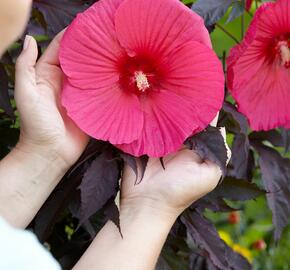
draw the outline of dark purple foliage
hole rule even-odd
[[[119,187],[120,172],[118,160],[114,159],[114,157],[109,149],[98,156],[96,158],[91,164],[84,175],[82,182],[80,186],[81,196],[81,206],[79,215],[80,223],[81,223],[90,217],[103,207],[109,199],[115,198]]]
[[[244,270],[251,269],[251,267],[247,260],[240,255],[236,253],[230,248],[226,245],[224,241],[220,238],[215,228],[210,221],[209,221],[198,211],[187,211],[185,215],[181,218],[194,242],[202,249],[205,250],[204,257],[208,258],[211,262],[217,269],[224,270]]]
[[[210,26],[213,25],[219,20],[223,17],[229,8],[235,1],[236,0],[197,0],[192,6],[192,10],[199,14],[204,19],[205,23],[206,26]]]
[[[232,158],[232,162],[233,168],[232,175],[236,177],[236,178],[245,179],[250,179],[252,165],[254,161],[254,160],[251,159],[250,145],[249,140],[247,135],[240,133],[235,136],[232,147],[233,154]]]
[[[219,128],[209,126],[207,129],[196,135],[190,138],[186,141],[186,145],[191,149],[197,152],[203,160],[209,160],[218,164],[222,171],[225,177],[226,171],[226,163],[228,159],[226,146],[225,145],[224,139],[221,133]]]
[[[265,191],[261,190],[257,185],[244,180],[240,180],[235,178],[230,177],[226,177],[220,184],[216,189],[193,204],[192,209],[197,208],[201,210],[208,209],[215,212],[226,212],[235,210],[226,203],[224,199],[235,201],[243,201],[255,199],[257,197],[265,194]]]
[[[290,159],[283,158],[277,151],[269,147],[262,145],[256,145],[255,146],[260,156],[259,162],[261,170],[263,183],[267,192],[267,198],[268,204],[272,212],[272,217],[273,223],[275,227],[275,232],[274,234],[275,240],[278,240],[281,236],[283,230],[289,221],[290,215],[290,181],[289,183],[290,175]]]
[[[1,62],[0,64],[0,109],[2,109],[12,118],[14,118],[14,111],[12,107],[10,101],[9,92],[9,86],[8,77],[5,69],[3,64]]]
[[[48,35],[52,37],[68,26],[73,19],[76,15],[76,14],[85,10],[87,6],[86,3],[89,1],[81,0],[36,0],[32,3],[34,7],[41,12],[45,20],[46,25],[45,25]],[[30,24],[30,27],[35,27],[35,24]]]

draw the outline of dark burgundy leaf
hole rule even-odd
[[[231,122],[232,130],[236,133],[240,133],[247,134],[248,124],[248,122],[245,116],[237,111],[237,108],[233,105],[227,102],[225,102],[223,106],[223,111],[227,113],[231,118]]]
[[[226,175],[226,165],[228,157],[227,154],[227,150],[224,139],[221,133],[219,128],[209,126],[206,130],[190,138],[186,141],[186,145],[191,149],[192,149],[198,153],[202,159],[211,161],[216,163],[220,167],[222,171],[224,176]]]
[[[9,86],[8,77],[5,69],[3,65],[0,62],[0,108],[4,110],[11,118],[15,118],[14,113],[14,111],[11,105],[10,100],[9,94],[8,89],[9,91]]]
[[[160,256],[156,266],[155,269],[156,270],[173,270],[169,265],[165,259],[164,260],[163,256]]]
[[[285,146],[284,142],[283,137],[278,131],[279,130],[272,130],[268,131],[252,132],[249,136],[249,138],[250,140],[256,142],[254,141],[260,142],[267,141],[271,143],[273,145],[279,147],[283,147]]]
[[[92,241],[95,237],[97,233],[95,228],[91,221],[89,219],[85,221],[84,221],[82,225],[82,226],[85,230],[91,237],[91,239]]]
[[[45,29],[38,23],[36,21],[30,20],[30,21],[27,27],[26,32],[27,34],[32,35],[45,35]]]
[[[189,258],[190,264],[189,269],[192,270],[210,270],[207,267],[207,259],[203,256],[197,253],[192,253]],[[216,267],[215,270],[217,269]]]
[[[143,180],[147,166],[149,159],[149,157],[145,155],[143,156],[142,156],[139,158],[140,170],[141,177],[139,181],[139,183]],[[136,184],[138,184],[137,181]]]
[[[138,170],[137,161],[136,157],[133,156],[129,154],[125,153],[121,153],[120,155],[121,157],[124,161],[134,172],[136,176],[136,182],[138,179]]]
[[[36,0],[33,2],[33,6],[40,11],[43,15],[46,21],[48,34],[52,37],[69,25],[76,15],[76,14],[85,10],[87,6],[86,5],[86,1],[82,0]]]
[[[283,141],[283,146],[285,149],[285,151],[289,151],[290,149],[290,130],[284,129],[282,129],[281,133]]]
[[[214,24],[222,18],[235,0],[197,0],[192,6],[192,10],[199,14],[204,19],[206,27]]]
[[[69,176],[73,174],[76,170],[89,160],[93,158],[97,155],[106,150],[109,146],[110,145],[105,142],[93,139],[90,139],[90,140],[84,152],[76,163],[70,171],[69,174]]]
[[[63,180],[54,191],[42,207],[36,216],[34,226],[34,231],[38,237],[41,241],[45,241],[48,237],[54,225],[55,225],[64,209],[68,206],[70,200],[74,195],[82,177],[81,175],[77,175],[73,178],[64,178]]]
[[[14,146],[15,146],[19,138],[19,129],[13,128],[10,126],[14,124],[13,123],[12,120],[8,120],[8,119],[3,121],[2,122],[0,118],[0,160],[9,153]]]
[[[114,198],[113,197],[107,204],[105,207],[104,212],[105,216],[107,220],[111,220],[118,228],[121,235],[122,237],[122,234],[120,224],[120,215],[118,207],[115,202]]]
[[[251,267],[247,260],[240,255],[236,253],[228,246],[225,243],[219,236],[213,224],[203,216],[200,212],[196,211],[187,211],[185,215],[181,217],[182,222],[184,223],[190,236],[191,236],[194,242],[201,248],[206,251],[209,260],[218,268],[222,270],[244,270],[251,269]]]
[[[215,29],[216,25],[215,27],[215,24],[211,25],[206,25],[206,27],[209,33],[212,33]]]
[[[246,179],[250,180],[252,173],[254,159],[253,161],[250,150],[250,145],[249,141],[248,136],[242,133],[240,133],[235,135],[232,147],[232,157],[231,162],[232,160],[233,169],[230,175],[240,179]]]
[[[161,157],[160,160],[161,165],[164,170],[165,170],[165,166],[163,157]]]
[[[238,210],[229,206],[222,198],[213,196],[207,195],[193,204],[192,207],[193,208],[197,208],[202,211],[203,211],[206,209],[208,209],[214,212],[230,212]]]
[[[245,2],[243,1],[237,1],[233,3],[232,9],[226,23],[228,23],[241,16],[245,11]]]
[[[13,65],[14,63],[12,57],[9,52],[10,51],[6,51],[2,56],[1,61],[2,64],[7,65]]]
[[[82,182],[80,186],[81,194],[81,204],[80,223],[87,219],[99,210],[106,204],[108,200],[116,196],[119,187],[118,183],[120,176],[120,171],[119,167],[118,160],[113,158],[113,156],[110,150],[107,150],[99,155],[91,164],[85,174]]]
[[[281,156],[279,152],[267,146],[260,144],[254,144],[254,146],[260,155],[259,162],[261,170],[263,183],[267,192],[267,198],[268,204],[272,212],[272,218],[275,229],[274,237],[276,241],[280,238],[283,230],[288,223],[290,216],[290,160]]]
[[[218,197],[230,200],[239,201],[244,201],[254,199],[259,196],[265,194],[265,191],[259,188],[256,184],[248,182],[248,181],[237,179],[230,177],[226,177],[223,181],[215,190],[211,192],[208,196],[213,197]]]

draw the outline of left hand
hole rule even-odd
[[[64,31],[55,38],[37,63],[38,50],[36,42],[33,37],[27,36],[23,50],[17,61],[16,68],[16,77],[15,98],[20,117],[20,123],[21,131],[20,140],[15,150],[26,152],[28,154],[33,152],[50,159],[52,156],[57,159],[64,161],[68,168],[77,160],[85,148],[89,138],[81,131],[67,115],[60,102],[60,96],[62,85],[63,73],[59,65],[58,55],[60,42]]]

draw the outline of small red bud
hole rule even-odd
[[[237,212],[231,212],[228,217],[228,222],[231,224],[238,224],[240,221],[240,214]]]
[[[252,248],[259,251],[265,250],[267,246],[264,240],[262,239],[256,241],[252,244]]]

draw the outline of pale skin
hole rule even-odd
[[[62,72],[59,66],[58,56],[59,42],[63,33],[59,34],[51,44],[37,64],[37,48],[35,40],[27,36],[23,51],[17,61],[15,98],[20,116],[21,126],[21,134],[19,142],[9,155],[0,162],[0,216],[4,217],[12,225],[19,228],[24,228],[30,223],[34,216],[66,172],[75,162],[86,147],[88,137],[77,128],[73,122],[69,119],[61,106],[59,97],[62,85]],[[87,251],[74,268],[75,270],[100,269],[119,269],[146,270],[153,269],[169,231],[178,216],[192,203],[213,189],[217,184],[221,175],[220,169],[214,164],[208,161],[202,161],[198,155],[187,149],[183,149],[178,152],[169,156],[164,159],[166,170],[162,169],[158,159],[150,159],[143,181],[139,185],[135,185],[135,176],[131,169],[126,166],[123,178],[120,204],[122,239],[118,230],[114,224],[108,222],[97,236]],[[0,2],[0,18],[4,18],[5,9],[9,8],[18,10],[12,34],[7,33],[4,39],[0,41],[0,54],[21,33],[32,1],[23,0],[19,6],[19,0],[6,0]],[[0,29],[11,26],[11,20],[0,19]]]

